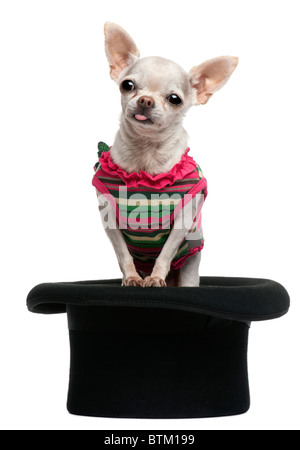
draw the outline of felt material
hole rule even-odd
[[[250,406],[247,367],[248,326],[243,323],[219,319],[188,312],[142,308],[107,307],[67,305],[68,315],[71,319],[70,324],[71,361],[69,390],[67,406],[69,411],[74,414],[109,417],[154,418],[181,418],[204,417],[232,415],[246,412]]]
[[[247,352],[249,325],[251,321],[274,319],[286,313],[289,308],[289,295],[281,285],[271,280],[240,278],[202,277],[200,288],[140,288],[120,287],[121,280],[107,280],[66,283],[48,283],[35,286],[28,295],[27,304],[31,312],[52,314],[67,311],[71,353],[70,375],[67,408],[72,414],[107,417],[150,418],[193,418],[222,416],[245,413],[250,404],[247,363]]]
[[[219,317],[239,320],[254,321],[273,319],[283,315],[289,310],[289,296],[284,287],[275,281],[262,279],[245,278],[201,277],[201,283],[199,288],[184,288],[172,287],[153,289],[130,287],[122,287],[120,279],[112,280],[88,281],[60,283],[46,283],[38,285],[32,289],[28,295],[27,301],[28,309],[32,312],[49,314],[66,312],[66,304],[123,306],[130,307],[138,306],[142,307],[163,308],[197,312]]]

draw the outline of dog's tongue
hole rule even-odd
[[[144,121],[148,119],[146,116],[137,114],[136,116],[135,114],[135,117],[137,120]]]

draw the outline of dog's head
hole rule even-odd
[[[173,125],[181,122],[185,112],[193,105],[205,104],[211,96],[227,82],[238,63],[238,58],[229,56],[215,58],[196,66],[188,73],[173,61],[159,57],[148,57],[140,59],[140,54],[138,48],[129,34],[118,25],[111,23],[105,23],[105,46],[106,54],[110,67],[110,76],[119,86],[122,96],[123,119],[132,126],[128,127],[139,135],[152,133],[158,130],[162,131]]]

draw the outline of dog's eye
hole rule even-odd
[[[134,83],[130,80],[124,80],[121,84],[122,89],[126,91],[132,91],[136,88],[135,87]]]
[[[168,98],[168,100],[172,105],[179,106],[182,102],[181,98],[177,95],[175,94],[171,94]]]

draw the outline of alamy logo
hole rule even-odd
[[[107,193],[98,195],[98,201],[104,227],[111,229],[116,229],[117,227],[122,230],[130,229],[135,231],[142,230],[167,230],[173,227],[177,229],[188,228],[192,225],[196,226],[201,216],[201,208],[204,201],[204,197],[203,193],[199,193],[193,196],[192,194],[185,194],[184,197],[177,193],[170,194],[164,193],[160,194],[156,193],[145,195],[141,193],[128,193],[126,185],[118,188],[118,194],[114,195]]]

